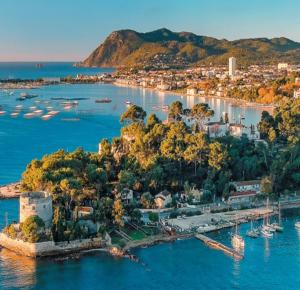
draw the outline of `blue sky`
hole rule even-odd
[[[300,42],[300,0],[294,0],[172,0],[72,0],[0,0],[0,61],[23,61],[40,60],[44,61],[67,60],[77,61],[87,56],[111,31],[128,28],[143,32],[154,30],[163,27],[176,31],[189,31],[197,34],[229,39],[229,40],[252,37],[271,37],[284,36]]]

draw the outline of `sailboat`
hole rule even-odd
[[[246,235],[249,237],[254,238],[255,238],[259,237],[259,233],[258,229],[254,229],[253,226],[253,222],[251,219],[251,229],[247,231]]]
[[[274,233],[276,231],[275,228],[273,228],[270,224],[269,219],[269,215],[267,212],[266,217],[264,220],[264,224],[262,226],[262,230],[264,230],[264,232]],[[267,209],[269,209],[269,198],[267,198]]]
[[[283,230],[283,226],[281,224],[281,217],[280,202],[278,205],[278,223],[275,222],[275,223],[270,224],[271,227],[275,229],[275,231],[280,232],[284,231]]]
[[[265,218],[264,219],[264,223],[261,228],[261,232],[262,236],[267,237],[265,238],[269,238],[273,237],[273,233],[275,230],[271,227],[269,226],[267,222],[268,216]]]
[[[245,245],[245,243],[243,237],[238,234],[237,223],[236,221],[236,230],[231,239],[232,244],[234,248],[239,249],[243,249]]]

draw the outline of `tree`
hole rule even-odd
[[[261,192],[262,192],[268,195],[272,193],[273,191],[273,184],[272,180],[270,176],[268,176],[264,177],[261,181]]]
[[[31,243],[35,243],[39,241],[41,236],[41,231],[45,228],[45,224],[43,220],[38,216],[37,215],[33,215],[29,217],[21,224],[21,229],[24,237],[27,241]]]
[[[208,151],[208,146],[207,135],[203,132],[199,132],[201,133],[192,134],[188,134],[186,137],[186,144],[188,144],[186,149],[184,152],[184,159],[188,162],[193,162],[194,164],[194,174],[196,177],[197,171],[197,165],[202,163],[204,161]]]
[[[270,128],[268,132],[268,138],[269,142],[274,143],[276,140],[277,136],[276,132],[274,128]]]
[[[154,212],[149,212],[148,217],[151,222],[155,223],[159,221],[159,217],[158,213]]]
[[[131,217],[134,222],[140,224],[141,222],[142,214],[139,209],[137,209],[137,208],[133,210]]]
[[[192,113],[193,117],[197,120],[198,125],[200,128],[200,130],[203,130],[204,126],[204,121],[208,118],[212,117],[214,115],[214,111],[211,109],[207,103],[197,103],[199,104],[195,104],[192,108]]]
[[[101,156],[106,157],[112,156],[111,155],[111,151],[112,147],[111,144],[108,139],[102,139],[100,143],[101,152]]]
[[[226,149],[222,144],[216,141],[217,142],[214,142],[209,145],[209,149],[210,149],[208,162],[210,167],[218,171],[225,165],[228,159],[228,153]]]
[[[112,215],[113,215],[115,223],[119,226],[122,227],[124,226],[124,223],[122,219],[124,214],[124,212],[121,200],[122,199],[118,198],[114,200]]]
[[[146,127],[149,130],[153,128],[156,124],[160,124],[161,122],[157,116],[153,113],[151,114],[150,114],[147,120]]]
[[[183,113],[183,106],[181,102],[180,101],[176,101],[172,103],[169,109],[168,116],[168,118],[175,121],[179,121],[181,120],[181,116]]]
[[[136,122],[142,122],[146,116],[146,112],[140,107],[136,105],[131,105],[128,109],[128,110],[123,113],[120,119],[121,122],[127,121]]]
[[[262,113],[261,120],[257,125],[260,136],[262,139],[266,139],[268,136],[269,132],[272,127],[272,130],[275,124],[274,119],[267,111],[263,111]]]
[[[140,201],[143,208],[147,209],[152,208],[153,200],[153,199],[152,195],[148,192],[144,193],[143,194],[141,197]]]

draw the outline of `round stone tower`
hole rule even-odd
[[[46,226],[46,227],[50,227],[52,223],[52,217],[53,213],[52,204],[52,198],[50,194],[46,192],[40,191],[42,192],[30,192],[22,193],[20,196],[20,221],[21,223],[25,221],[29,216],[36,215],[40,217],[44,222]]]

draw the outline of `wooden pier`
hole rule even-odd
[[[215,249],[220,250],[236,259],[240,260],[244,258],[244,256],[238,252],[231,248],[222,244],[222,243],[216,241],[202,234],[196,234],[195,237],[203,242],[210,247]]]

